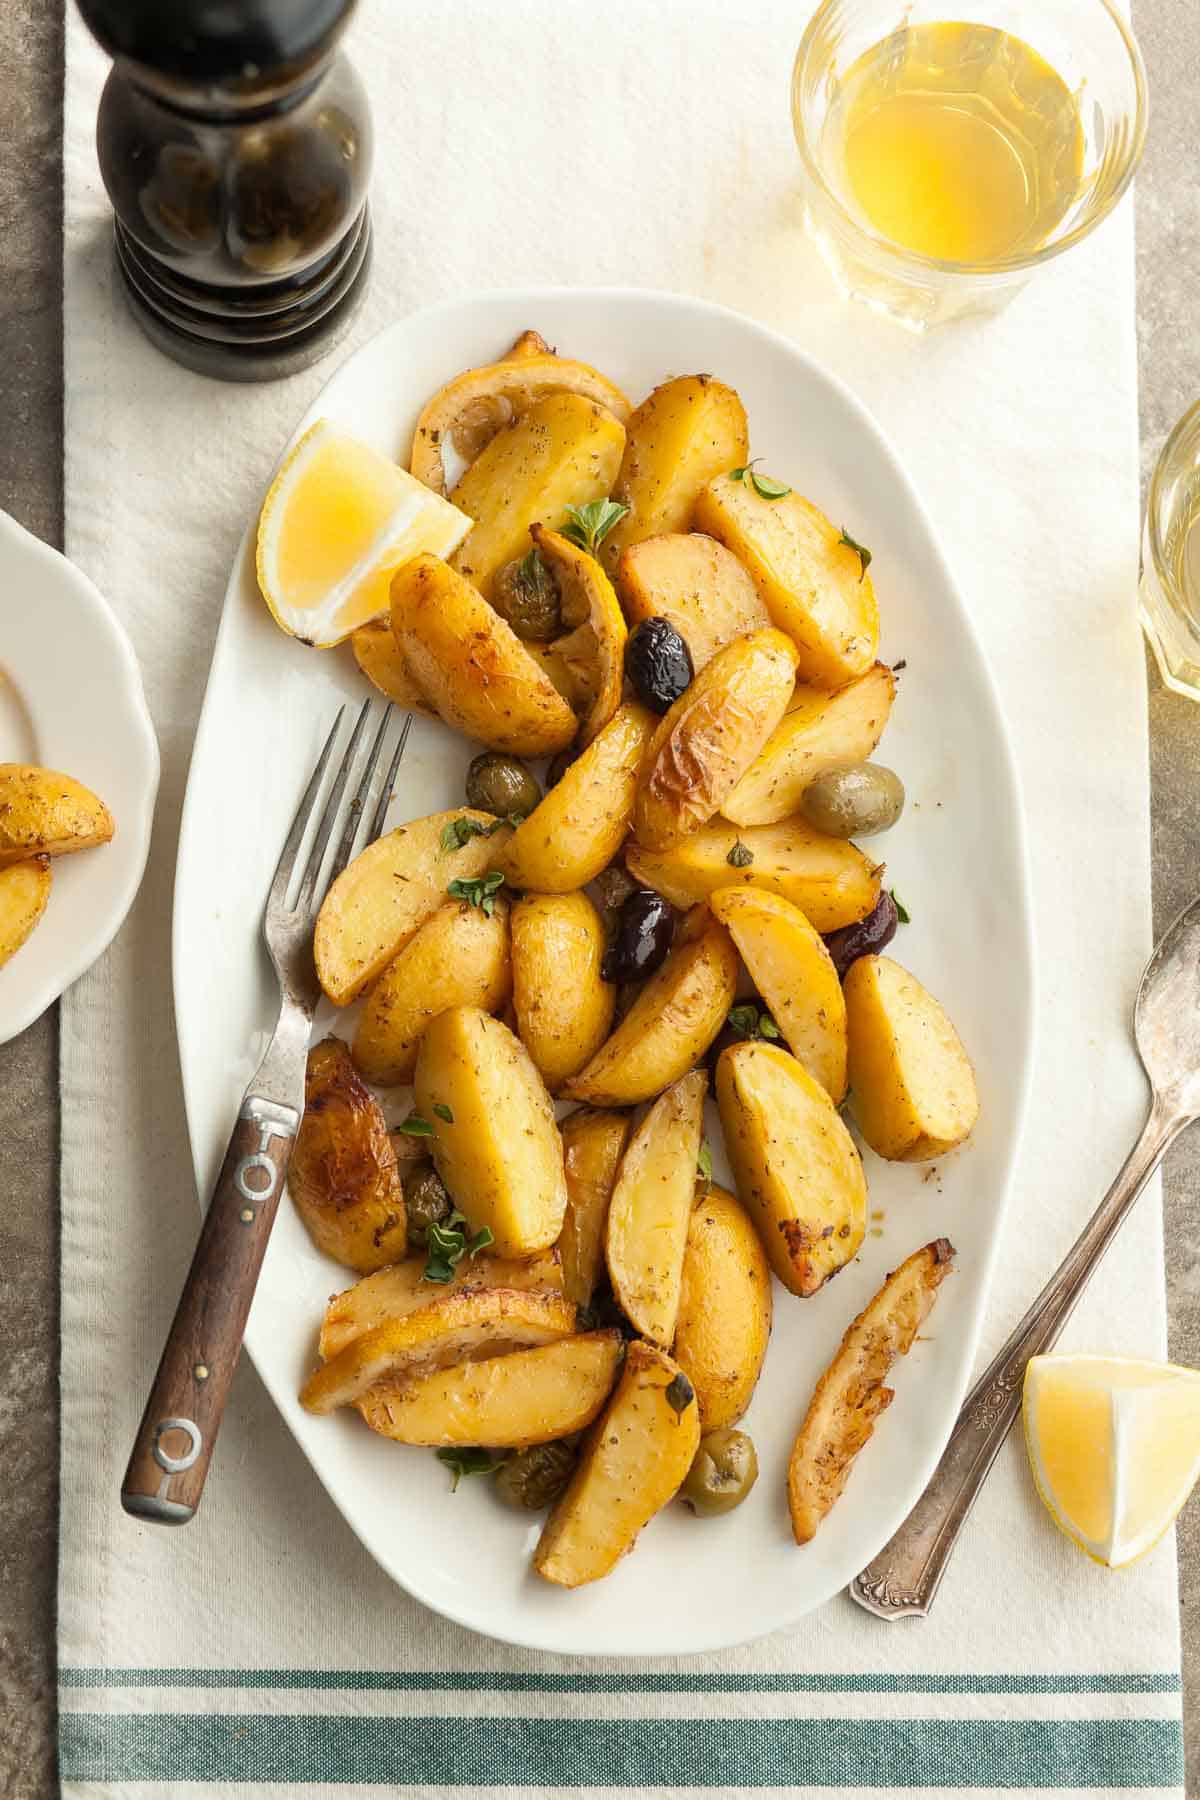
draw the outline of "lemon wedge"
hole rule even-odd
[[[460,545],[474,521],[380,452],[329,421],[320,419],[296,444],[277,473],[261,510],[257,541],[257,573],[262,594],[276,622],[285,632],[321,648],[339,643],[361,625],[388,612],[390,576],[400,564],[425,551],[446,558]]]
[[[1125,1566],[1147,1552],[1169,1528],[1200,1475],[1200,1372],[1172,1365],[1119,1357],[1067,1355],[1034,1357],[1027,1366],[1023,1392],[1023,1418],[1030,1463],[1039,1494],[1058,1527],[1095,1560],[1112,1568]]]

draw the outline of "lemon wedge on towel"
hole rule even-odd
[[[1028,1363],[1023,1390],[1023,1418],[1028,1451],[1037,1491],[1058,1527],[1095,1560],[1117,1569],[1145,1554],[1169,1528],[1200,1476],[1200,1372],[1172,1365],[1118,1357],[1064,1355],[1035,1357]]]

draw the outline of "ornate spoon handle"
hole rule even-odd
[[[1020,1409],[1024,1372],[1029,1359],[1052,1348],[1093,1272],[1167,1148],[1191,1118],[1156,1101],[1141,1134],[1112,1185],[1078,1240],[965,1401],[942,1457],[927,1487],[896,1534],[849,1586],[850,1597],[882,1619],[928,1614],[959,1534],[991,1466]]]

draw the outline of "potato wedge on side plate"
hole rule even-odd
[[[850,842],[826,837],[794,819],[778,825],[738,828],[721,819],[714,819],[665,851],[652,851],[631,843],[625,859],[633,877],[658,891],[674,905],[685,908],[707,900],[715,889],[738,882],[776,892],[799,907],[818,932],[827,932],[866,917],[879,899],[881,868]]]
[[[724,645],[750,632],[765,628],[772,623],[752,578],[735,556],[716,540],[699,532],[669,532],[633,543],[620,554],[615,576],[622,605],[631,626],[654,616],[666,618],[686,641],[697,675]]]
[[[773,1307],[770,1268],[758,1234],[738,1199],[715,1185],[698,1199],[689,1217],[673,1355],[695,1389],[703,1434],[734,1424],[747,1410],[765,1358],[772,1322]]]
[[[377,1101],[355,1071],[347,1046],[336,1037],[328,1037],[311,1048],[307,1060],[305,1110],[291,1157],[287,1181],[293,1203],[316,1246],[339,1263],[365,1274],[396,1261],[405,1254],[407,1219],[395,1149]]]
[[[49,855],[41,854],[0,869],[0,966],[4,965],[28,938],[43,914],[51,892],[52,876]]]
[[[942,1155],[961,1143],[973,1128],[980,1110],[973,1068],[955,1028],[937,1000],[903,966],[883,955],[856,960],[848,972],[845,985],[854,1115],[865,1140],[877,1154],[890,1160],[919,1161]]]
[[[376,689],[405,711],[417,711],[429,716],[436,716],[436,711],[410,674],[395,638],[389,619],[376,620],[358,628],[351,635],[351,647],[359,668]]]
[[[873,1434],[875,1420],[891,1403],[894,1394],[882,1384],[897,1356],[907,1354],[932,1307],[942,1281],[952,1268],[954,1251],[948,1239],[940,1238],[914,1253],[892,1274],[848,1329],[833,1360],[819,1380],[790,1456],[788,1472],[788,1501],[796,1543],[809,1543],[843,1490],[855,1457]]]
[[[104,844],[112,838],[115,826],[108,808],[94,793],[68,774],[34,765],[0,762],[0,869],[39,855],[58,856]]]
[[[546,1580],[572,1589],[605,1576],[632,1546],[641,1530],[675,1495],[687,1474],[700,1440],[699,1414],[690,1382],[668,1355],[651,1345],[636,1340],[630,1344],[617,1390],[588,1438],[575,1475],[548,1518],[534,1554],[533,1567]]]
[[[832,694],[799,682],[784,716],[757,759],[722,805],[723,816],[742,826],[769,824],[784,820],[798,810],[803,792],[822,771],[839,765],[867,760],[879,743],[891,712],[896,686],[895,677],[887,666],[877,662],[862,676]]]
[[[526,1260],[505,1259],[481,1253],[456,1265],[449,1284],[434,1284],[424,1279],[425,1257],[414,1257],[376,1271],[330,1299],[320,1331],[319,1350],[322,1360],[328,1362],[354,1338],[392,1319],[404,1317],[451,1293],[471,1288],[499,1288],[551,1294],[564,1292],[564,1270],[557,1251],[551,1250]]]
[[[632,1123],[629,1113],[580,1108],[560,1122],[568,1197],[566,1213],[558,1247],[562,1262],[562,1283],[565,1294],[581,1306],[589,1305],[598,1280],[603,1260],[606,1223],[611,1196]]]
[[[659,1097],[635,1131],[624,1154],[608,1210],[605,1251],[614,1293],[630,1323],[646,1338],[666,1348],[673,1342],[679,1309],[683,1261],[695,1191],[697,1162],[701,1143],[707,1074],[699,1069],[683,1077]]]
[[[736,391],[706,374],[674,378],[658,386],[635,410],[628,420],[628,437],[612,497],[631,509],[605,539],[601,555],[607,567],[614,570],[624,549],[641,539],[663,533],[686,531],[698,493],[716,474],[746,462],[749,438],[745,410]]]
[[[585,893],[560,895],[527,894],[512,906],[512,990],[518,1033],[551,1094],[556,1093],[568,1076],[578,1073],[605,1040],[611,1027],[616,1003],[616,987],[600,978],[600,967],[606,944],[604,928],[594,904]]]

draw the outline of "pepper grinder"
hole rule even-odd
[[[367,195],[373,136],[366,94],[350,64],[336,47],[357,0],[78,0],[84,20],[114,61],[100,103],[96,138],[100,168],[115,215],[115,251],[124,288],[138,323],[160,349],[198,372],[226,379],[258,381],[294,372],[318,359],[344,333],[365,293],[371,258],[371,227]]]

